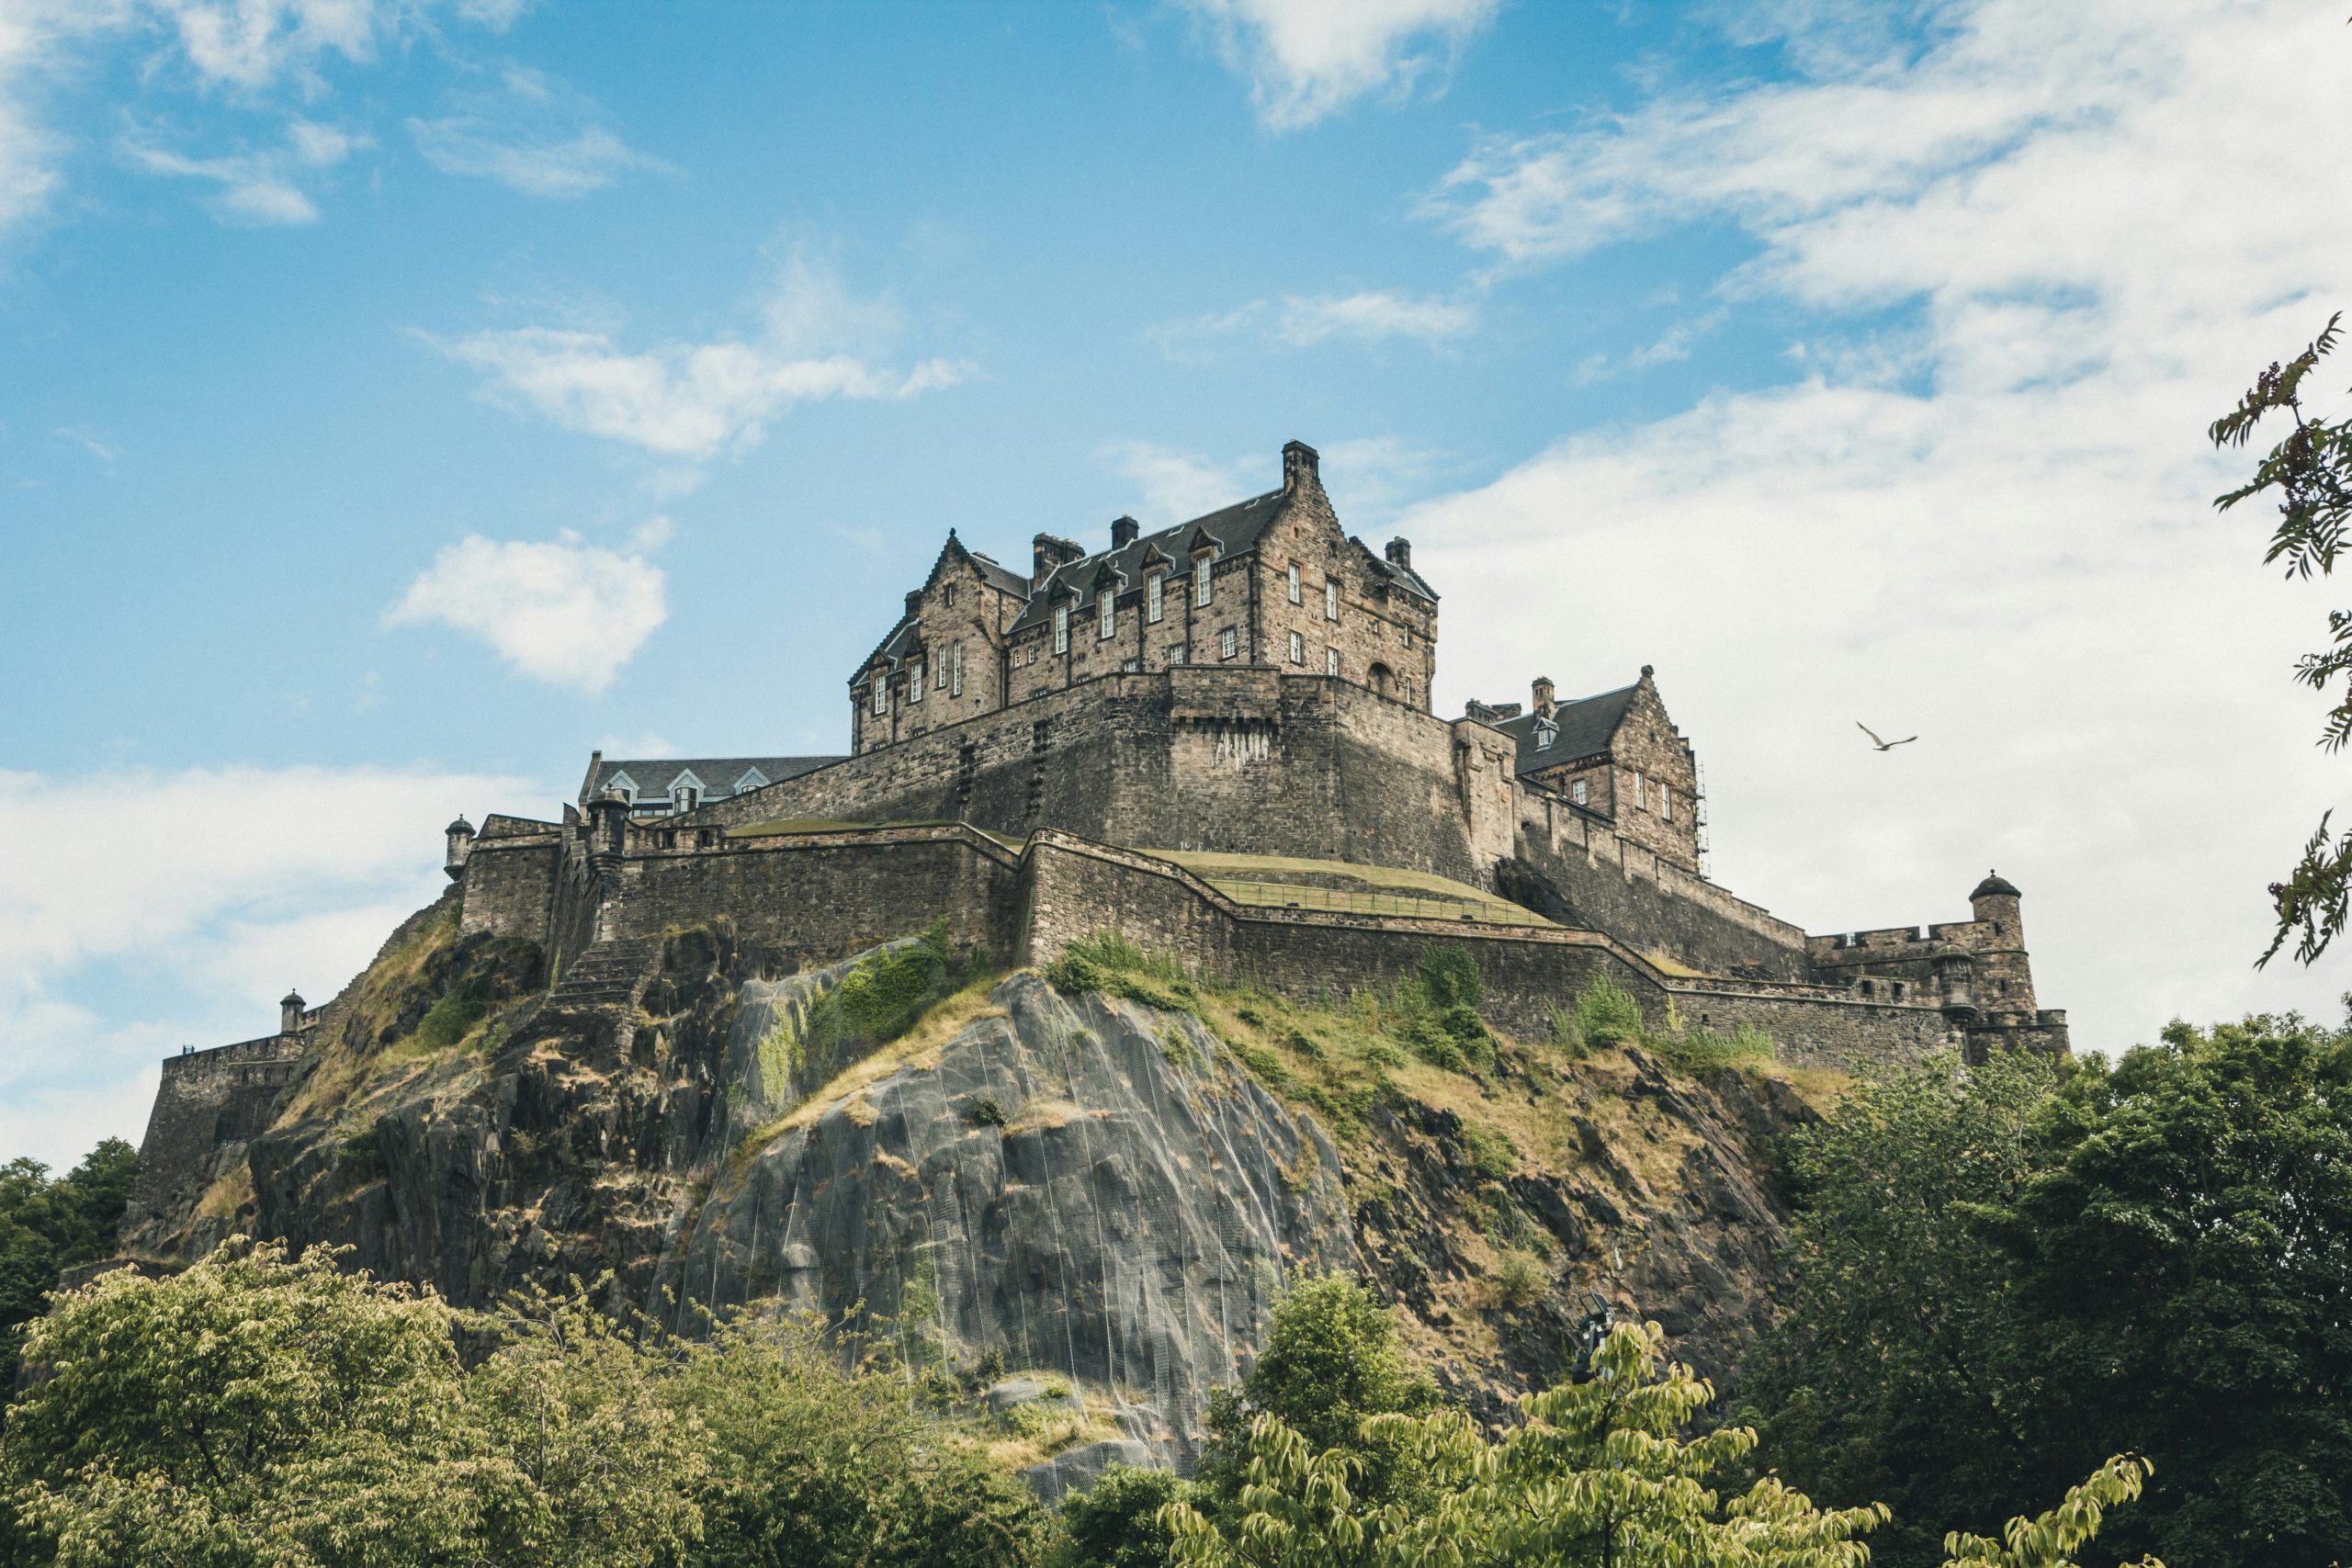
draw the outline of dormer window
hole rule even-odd
[[[1539,720],[1534,728],[1534,744],[1537,750],[1548,750],[1555,741],[1557,733],[1556,726],[1548,721]]]
[[[1065,603],[1055,607],[1053,613],[1053,651],[1057,654],[1067,654],[1069,647],[1069,606]]]
[[[1337,622],[1340,613],[1340,589],[1336,581],[1327,580],[1325,597],[1325,613],[1327,621]]]
[[[616,774],[607,784],[607,792],[616,795],[626,803],[634,804],[639,785],[626,773]]]
[[[1155,572],[1147,578],[1146,597],[1146,615],[1148,622],[1158,623],[1162,619],[1164,612],[1163,593],[1165,572]]]
[[[1107,584],[1098,589],[1098,628],[1100,640],[1109,640],[1114,637],[1115,629],[1115,599],[1113,588]]]
[[[1589,788],[1587,780],[1578,779],[1572,782],[1570,787],[1570,795],[1573,804],[1581,807],[1589,805]]]
[[[1194,604],[1198,606],[1208,606],[1212,604],[1211,557],[1205,553],[1195,558],[1193,569]]]
[[[706,790],[703,781],[690,771],[675,777],[671,784],[670,792],[673,813],[691,812],[700,804]]]
[[[753,768],[746,771],[734,784],[733,792],[739,795],[766,786],[770,782],[759,769]]]
[[[1287,569],[1287,590],[1289,602],[1294,604],[1303,604],[1302,592],[1301,568],[1294,562]]]

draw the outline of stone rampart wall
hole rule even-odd
[[[543,941],[552,919],[556,879],[564,854],[561,840],[552,834],[478,840],[467,857],[462,881],[461,930],[467,934],[486,931]]]
[[[621,938],[650,936],[717,919],[729,920],[739,939],[793,966],[826,963],[944,921],[952,946],[983,948],[1001,962],[1010,961],[1017,947],[1023,883],[1018,856],[969,828],[940,827],[729,840],[718,848],[636,855],[619,866],[603,934]]]
[[[1509,868],[1499,879],[1503,891],[1553,919],[1609,932],[1643,953],[1655,953],[1709,974],[1744,973],[1792,982],[1811,977],[1804,931],[1682,869],[1549,793],[1522,784],[1519,790],[1519,867]],[[1534,886],[1524,885],[1526,872],[1534,873]]]

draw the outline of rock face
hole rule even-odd
[[[996,987],[986,1010],[937,1046],[797,1118],[738,1158],[716,1180],[678,1251],[681,1292],[719,1307],[772,1302],[838,1321],[862,1303],[877,1333],[897,1337],[910,1359],[1049,1370],[1101,1391],[1170,1458],[1185,1453],[1209,1390],[1244,1369],[1283,1273],[1296,1267],[1353,1267],[1355,1260],[1336,1151],[1320,1127],[1296,1119],[1246,1075],[1198,1020],[1091,995],[1069,998],[1026,974]]]
[[[1358,1270],[1405,1310],[1408,1337],[1476,1414],[1501,1416],[1510,1396],[1564,1374],[1587,1289],[1665,1325],[1680,1356],[1720,1382],[1770,1312],[1783,1213],[1763,1173],[1770,1137],[1812,1113],[1786,1083],[1736,1074],[1679,1075],[1632,1047],[1580,1058],[1510,1046],[1475,1076],[1396,1057],[1373,1090],[1317,1089],[1310,1076],[1354,1026],[1347,1010],[1281,1014],[1272,1000],[1181,998],[1165,1007],[1056,987],[1032,972],[975,986],[936,942],[896,942],[847,962],[771,978],[772,960],[716,928],[591,947],[552,987],[531,944],[469,936],[438,915],[420,920],[321,1016],[321,1044],[201,1190],[160,1196],[126,1233],[126,1251],[168,1267],[235,1231],[350,1247],[352,1264],[481,1306],[519,1287],[590,1281],[603,1302],[694,1329],[703,1311],[809,1311],[842,1326],[846,1348],[996,1387],[986,1409],[1013,1433],[1052,1429],[1030,1477],[1046,1494],[1085,1483],[1113,1460],[1189,1463],[1210,1391],[1245,1372],[1285,1272],[1304,1267]]]

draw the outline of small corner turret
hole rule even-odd
[[[453,882],[461,878],[476,836],[475,828],[461,815],[445,829],[446,844],[445,873]]]
[[[292,1035],[300,1032],[303,1025],[306,1002],[297,990],[289,988],[289,992],[281,1000],[281,1035]]]

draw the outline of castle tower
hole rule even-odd
[[[2035,1014],[2036,1003],[2022,926],[2019,888],[1990,871],[1970,896],[1977,934],[1977,971],[1973,988],[1975,1007],[1984,1015]]]
[[[299,991],[289,988],[289,992],[281,999],[281,1035],[295,1034],[301,1027],[305,1003]]]
[[[476,835],[475,829],[462,815],[446,828],[447,847],[444,870],[450,879],[457,880],[461,876]]]

